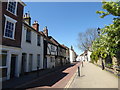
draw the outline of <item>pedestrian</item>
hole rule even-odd
[[[105,69],[103,59],[102,62],[102,70],[104,70]]]

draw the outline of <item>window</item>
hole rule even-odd
[[[53,51],[55,51],[55,46],[51,45],[51,51],[55,52]]]
[[[7,63],[6,65],[7,59],[7,51],[1,51],[0,54],[0,71],[2,74],[1,73],[0,78],[8,76],[7,75]]]
[[[40,46],[40,40],[41,42],[40,38],[41,39],[40,35],[37,35],[37,45]]]
[[[5,23],[4,36],[4,37],[12,39],[14,39],[15,25],[15,24],[17,21],[5,15],[4,15],[6,19]]]
[[[26,32],[26,42],[32,43],[31,42],[31,31],[27,29]]]
[[[6,66],[7,56],[7,51],[1,51],[0,58],[0,66]]]
[[[13,38],[13,33],[14,23],[12,23],[8,21],[7,20],[6,27],[5,36],[8,37]]]
[[[7,10],[11,12],[12,14],[16,15],[17,6],[17,2],[14,0],[9,0],[8,2],[8,6]]]

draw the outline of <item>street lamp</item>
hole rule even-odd
[[[101,62],[102,66],[102,70],[104,70],[105,67],[104,64],[103,60],[101,58],[102,64]],[[97,33],[98,31],[98,36],[100,36],[100,28],[98,26]]]
[[[97,30],[98,34],[99,36],[100,34],[100,30],[99,26]]]

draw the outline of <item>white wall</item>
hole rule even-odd
[[[47,56],[47,68],[52,68],[54,66],[55,67],[55,57],[53,56]],[[51,63],[51,57],[53,57],[54,59],[53,63],[52,61]]]
[[[36,32],[32,30],[31,31],[31,43],[26,42],[26,30],[27,28],[23,26],[22,35],[22,42],[21,43],[22,53],[26,53],[27,55],[27,60],[26,71],[28,72],[29,67],[28,69],[29,65],[28,66],[29,61],[29,54],[33,54],[33,59],[32,70],[37,70],[37,54],[40,54],[40,61],[41,59],[40,64],[40,69],[44,68],[43,67],[43,50],[44,52],[43,47],[44,49],[43,42],[43,38],[41,35],[41,45],[39,46],[37,46],[37,32]]]
[[[88,51],[87,53],[88,59],[88,61],[92,61],[91,60],[90,56],[92,52]]]
[[[56,55],[57,55],[57,46],[53,45],[48,43],[47,52],[47,54]],[[55,52],[51,51],[51,45],[55,48]]]
[[[70,61],[71,63],[76,60],[76,57],[74,51],[70,49]]]
[[[16,55],[17,56],[15,66],[15,76],[18,77],[19,77],[20,72],[19,68],[20,69],[21,53],[21,49],[19,48],[7,46],[2,45],[2,47],[0,44],[0,52],[2,50],[7,51],[7,57],[6,66],[2,67],[4,66],[0,66],[0,68],[5,68],[3,67],[7,68],[7,77],[2,78],[5,79],[3,81],[7,79],[8,80],[10,79],[10,75],[11,71],[10,73],[11,67],[11,58],[12,54]],[[2,80],[0,77],[0,82]]]
[[[47,50],[47,55],[48,53],[47,58],[47,68],[52,68],[54,66],[55,68],[55,57],[57,54],[57,46],[53,45],[52,44],[48,43]],[[52,51],[51,46],[52,45],[54,47],[54,51]],[[51,56],[53,60],[51,63]]]

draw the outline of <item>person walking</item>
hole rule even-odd
[[[103,60],[102,61],[102,70],[106,69],[105,68]]]

